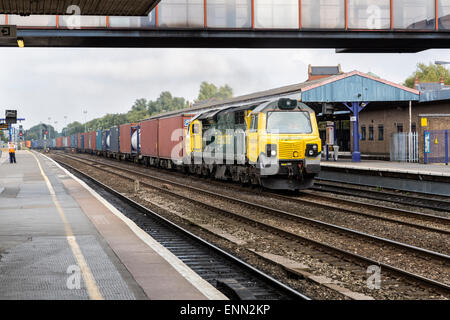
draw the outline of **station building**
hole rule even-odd
[[[189,111],[199,110],[253,102],[276,97],[288,97],[297,99],[307,104],[316,111],[321,136],[324,147],[326,143],[326,124],[334,123],[334,144],[339,146],[340,155],[351,155],[353,161],[359,162],[361,159],[400,160],[392,157],[392,147],[398,148],[397,142],[392,142],[393,135],[414,132],[413,148],[403,142],[401,149],[414,149],[414,157],[399,161],[422,162],[427,162],[424,145],[425,132],[432,132],[432,142],[431,153],[427,155],[432,158],[434,153],[439,153],[436,160],[443,161],[445,153],[444,148],[449,152],[449,147],[445,145],[445,130],[450,129],[450,89],[442,83],[426,84],[416,83],[416,88],[411,88],[383,79],[371,73],[367,74],[357,71],[343,72],[340,66],[310,66],[308,68],[308,80],[304,82],[233,98],[223,101],[209,101],[193,107]],[[353,139],[357,136],[358,140]]]
[[[370,106],[361,112],[360,117],[360,143],[361,153],[371,157],[386,160],[391,160],[391,141],[393,134],[410,132],[417,134],[418,142],[418,162],[425,163],[424,148],[424,137],[425,131],[432,132],[439,136],[431,141],[436,149],[444,149],[445,147],[445,130],[450,130],[450,86],[445,86],[442,79],[441,82],[431,83],[422,83],[416,82],[415,88],[420,91],[420,96],[419,101],[411,101],[411,105],[405,102],[387,103]],[[444,154],[444,150],[439,153]],[[437,134],[440,130],[441,134]],[[351,140],[353,136],[351,133]]]

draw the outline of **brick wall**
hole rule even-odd
[[[403,126],[403,132],[409,132],[409,109],[408,104],[392,104],[374,108],[369,104],[360,114],[360,122],[359,129],[361,134],[361,127],[366,126],[366,139],[360,142],[360,150],[362,154],[380,155],[389,156],[390,150],[390,135],[397,132],[397,127],[399,124]],[[436,116],[438,117],[427,117],[428,121],[428,127],[424,128],[421,127],[420,114],[450,114],[450,100],[430,103],[413,103],[412,108],[412,115],[411,120],[412,124],[416,126],[416,130],[419,134],[419,154],[421,162],[423,162],[423,130],[450,130],[450,117]],[[383,125],[384,131],[384,140],[380,141],[378,129],[379,125]],[[369,127],[373,125],[374,135],[373,140],[369,140]],[[353,133],[351,136],[351,145],[353,150]]]

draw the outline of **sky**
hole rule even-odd
[[[41,122],[53,124],[57,121],[56,127],[59,132],[66,124],[75,121],[83,122],[110,113],[123,113],[128,111],[136,99],[143,98],[154,101],[162,91],[170,91],[174,96],[183,97],[191,101],[197,97],[200,84],[204,80],[219,86],[227,84],[232,87],[236,96],[306,81],[308,65],[336,65],[340,63],[344,72],[356,70],[364,72],[372,72],[383,78],[400,84],[415,71],[417,62],[429,63],[438,60],[450,61],[450,50],[430,50],[414,54],[336,54],[334,50],[282,49],[89,49],[41,48],[1,48],[0,53],[0,65],[2,84],[0,88],[0,118],[4,113],[4,109],[18,109],[18,117],[27,119],[22,125],[27,129]],[[83,110],[87,110],[87,114],[83,115]]]

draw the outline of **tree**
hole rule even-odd
[[[69,124],[63,129],[64,135],[71,135],[84,132],[85,128],[90,131],[109,128],[127,123],[133,123],[138,122],[150,117],[161,113],[189,108],[190,102],[181,97],[174,97],[168,90],[160,93],[159,97],[154,101],[141,98],[136,100],[127,113],[119,114],[107,114],[100,118],[93,119],[84,124],[76,121]],[[201,83],[199,95],[199,100],[207,100],[213,98],[221,100],[233,97],[233,91],[231,87],[227,85],[217,88],[214,84],[206,82]]]
[[[9,137],[2,131],[0,131],[0,141],[7,142],[9,142]]]
[[[438,65],[431,63],[428,66],[424,63],[418,63],[416,70],[411,76],[406,79],[404,85],[411,88],[414,88],[415,80],[417,76],[420,82],[439,82],[443,76],[445,84],[450,84],[450,73],[448,69],[441,65]]]
[[[69,124],[68,124],[66,128],[63,129],[63,130],[66,135],[72,135],[84,132],[84,125],[77,121],[74,122]]]
[[[45,131],[45,127],[46,125],[46,130],[48,130],[49,134],[46,138],[56,138],[57,134],[58,134],[55,130],[53,126],[49,125],[41,124],[39,124],[32,127],[24,132],[24,140],[28,140],[41,139],[43,138],[42,133],[43,128]]]
[[[201,83],[198,97],[196,101],[197,102],[213,99],[222,100],[230,98],[233,96],[233,91],[231,87],[227,85],[227,84],[219,88],[218,88],[213,84],[205,81]]]
[[[184,98],[178,97],[173,97],[171,93],[167,91],[162,92],[156,101],[149,101],[148,106],[148,112],[150,116],[166,112],[178,110],[188,107],[188,102]]]

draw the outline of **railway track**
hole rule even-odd
[[[306,203],[327,209],[338,209],[343,212],[370,217],[377,219],[396,223],[413,227],[424,230],[433,231],[449,235],[450,233],[450,218],[408,210],[396,208],[388,206],[373,204],[356,200],[343,199],[332,196],[310,191],[302,191],[300,196],[287,196],[273,193],[274,197],[285,200],[293,201],[297,203]],[[361,209],[365,209],[370,212],[362,212]],[[432,226],[425,223],[432,223]],[[405,220],[412,219],[412,221]]]
[[[300,195],[290,196],[268,191],[265,192],[271,197],[304,205],[309,205],[315,208],[321,208],[329,210],[338,210],[345,213],[367,217],[378,220],[391,222],[402,225],[408,226],[427,231],[436,232],[447,235],[450,235],[450,218],[416,211],[401,209],[384,205],[372,204],[356,200],[347,199],[343,199],[315,192],[304,190]],[[244,191],[248,191],[248,188],[239,187],[232,184],[226,184],[220,181],[212,180],[207,182],[222,188],[225,184],[227,188],[236,190],[236,192]],[[178,174],[183,177],[186,177],[181,174],[173,172],[174,175]],[[97,160],[81,158],[90,161],[95,161]],[[128,169],[123,167],[116,166],[118,168]],[[111,165],[104,162],[102,163],[105,165]],[[361,211],[361,209],[366,209],[366,211]],[[151,177],[156,178],[156,176]]]
[[[144,182],[142,178],[150,179],[179,188],[189,189],[192,192],[199,193],[213,197],[229,203],[236,203],[244,207],[252,208],[254,210],[275,216],[279,219],[286,219],[286,223],[298,222],[312,226],[322,228],[323,232],[332,232],[341,237],[345,234],[347,241],[353,241],[363,238],[367,241],[374,243],[378,243],[378,246],[385,249],[386,246],[395,247],[404,250],[403,255],[406,251],[425,260],[433,260],[443,264],[443,268],[448,265],[450,256],[428,250],[408,245],[387,239],[377,237],[353,230],[296,215],[291,213],[259,205],[234,198],[227,197],[210,191],[184,185],[170,180],[164,179],[146,174],[138,173],[132,170],[91,160],[81,159],[78,157],[63,155],[65,156],[84,163],[120,177],[132,181],[137,180],[129,175],[139,176],[142,184],[148,187],[206,208],[212,211],[244,222],[283,236],[292,240],[306,242],[341,255],[347,256],[365,263],[369,263],[382,266],[385,269],[402,276],[439,289],[448,292],[450,288],[447,283],[441,282],[379,261],[347,250],[341,249],[329,244],[318,241],[309,237],[302,236],[294,232],[264,222],[264,219],[255,219],[248,216],[227,210],[222,207],[214,206],[205,203],[194,199],[196,197],[183,195],[173,191]],[[128,173],[124,174],[101,168],[102,166]],[[391,252],[395,256],[395,250]]]
[[[293,289],[261,271],[246,263],[237,257],[204,240],[153,211],[140,204],[80,170],[66,163],[57,161],[62,165],[90,184],[96,186],[96,191],[120,208],[136,223],[143,229],[207,281],[223,292],[231,299],[246,300],[312,300],[309,297]]]
[[[392,191],[383,191],[371,189],[361,186],[342,183],[330,182],[322,180],[317,180],[312,190],[316,191],[327,192],[349,196],[355,196],[372,200],[387,201],[395,203],[440,211],[447,213],[450,213],[450,200],[443,199],[443,197],[435,197],[433,200],[428,194],[418,195],[411,195],[395,193]]]

